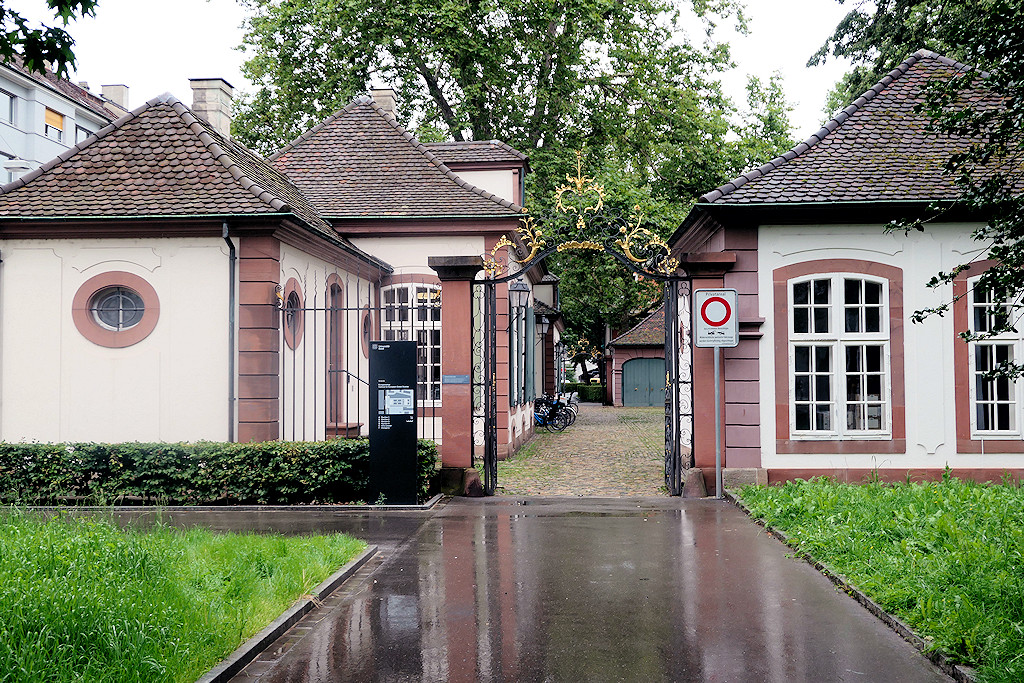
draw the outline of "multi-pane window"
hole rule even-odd
[[[1009,331],[996,334],[981,341],[973,342],[970,355],[972,379],[971,394],[973,409],[973,429],[975,433],[1008,435],[1019,433],[1018,417],[1020,401],[1018,383],[1008,378],[989,374],[1001,366],[1015,362],[1019,355],[1021,341],[1018,333]],[[971,331],[980,334],[989,333],[1007,323],[1013,310],[990,290],[979,286],[973,286],[970,295],[970,317]]]
[[[414,283],[390,286],[382,290],[383,318],[381,324],[383,340],[417,341],[417,388],[419,401],[441,401],[441,288],[435,285]]]
[[[64,131],[64,116],[61,114],[48,108],[45,109],[44,129],[44,133],[46,137],[59,141],[63,141]]]
[[[79,144],[89,137],[93,133],[85,128],[81,126],[76,126],[76,135],[75,144]]]
[[[890,434],[891,411],[887,298],[886,284],[860,275],[830,274],[790,281],[790,359],[791,433],[795,436],[815,437],[880,436]]]

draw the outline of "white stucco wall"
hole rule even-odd
[[[461,170],[456,173],[469,183],[481,189],[494,194],[501,198],[519,204],[519,188],[517,175],[511,170]]]
[[[436,272],[428,266],[427,261],[430,256],[484,256],[484,238],[471,236],[419,236],[417,237],[392,237],[354,238],[352,242],[361,249],[390,264],[394,269],[394,275],[411,274],[427,274],[436,276]]]
[[[369,410],[367,386],[356,379],[368,380],[368,362],[361,345],[361,312],[364,306],[370,306],[372,316],[376,316],[376,284],[289,245],[281,244],[281,284],[285,285],[290,278],[295,278],[301,286],[306,307],[320,310],[305,312],[303,337],[294,351],[281,339],[282,371],[280,391],[282,411],[282,437],[286,440],[318,440],[324,438],[328,412],[328,375],[327,336],[329,327],[328,316],[327,280],[333,274],[337,275],[346,294],[343,341],[340,349],[344,368],[352,375],[345,375],[341,421],[361,424],[361,434],[367,435]]]
[[[971,224],[930,224],[924,233],[884,235],[881,225],[813,226],[761,226],[758,238],[758,282],[760,315],[765,319],[760,346],[761,466],[772,468],[913,468],[1020,467],[1024,462],[1024,455],[976,454],[957,454],[953,362],[954,335],[952,314],[931,317],[921,324],[910,322],[911,313],[952,300],[952,287],[930,289],[925,285],[931,277],[979,255],[978,243],[970,239]],[[775,329],[772,272],[777,268],[807,261],[835,258],[875,261],[900,268],[903,272],[904,338],[904,363],[906,398],[906,453],[897,455],[844,454],[834,455],[780,454],[775,452]],[[893,355],[901,350],[892,347]]]
[[[162,441],[225,440],[228,435],[227,247],[221,239],[186,239],[104,240],[6,240],[0,243],[4,260],[0,266],[0,438],[6,441]],[[128,348],[106,348],[93,343],[80,334],[72,319],[72,300],[82,283],[106,271],[123,271],[143,277],[156,291],[160,306],[159,320],[149,337]]]

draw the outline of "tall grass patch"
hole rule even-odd
[[[982,681],[1024,681],[1024,492],[1017,484],[987,485],[960,481],[947,475],[941,483],[923,483],[846,485],[822,478],[769,487],[747,486],[740,494],[754,515],[787,534],[800,549],[843,575],[888,611],[901,617],[936,648],[950,654],[954,661],[975,667]]]
[[[37,519],[12,510],[0,514],[0,681],[192,682],[363,549],[366,543],[344,535],[297,537],[245,534],[220,534],[198,529],[182,531],[161,527],[148,531],[122,530],[110,522],[70,518]]]

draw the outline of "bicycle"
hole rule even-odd
[[[570,423],[570,413],[560,401],[545,395],[536,398],[534,405],[534,414],[536,426],[545,426],[549,432],[562,432]]]

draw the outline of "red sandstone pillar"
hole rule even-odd
[[[472,280],[482,268],[482,258],[476,257],[429,257],[428,265],[437,272],[442,284],[441,307],[442,382],[441,393],[442,444],[440,449],[443,468],[469,468],[472,464],[473,433],[472,378],[473,374],[472,327]]]

